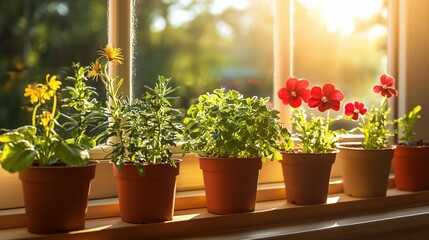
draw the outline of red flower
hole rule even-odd
[[[363,105],[365,104],[357,101],[353,102],[355,103],[347,103],[345,106],[345,115],[348,116],[352,116],[351,118],[354,120],[358,120],[359,116],[359,114],[362,115],[366,114],[367,110],[367,108]]]
[[[323,112],[329,109],[334,109],[332,110],[338,111],[340,108],[340,102],[344,99],[344,95],[343,94],[340,90],[336,89],[334,85],[330,83],[326,83],[328,84],[323,85],[323,90],[322,88],[318,86],[314,86],[311,90],[311,97],[308,101],[308,104],[310,108],[314,108],[318,107],[319,111]]]
[[[382,96],[389,98],[393,96],[397,96],[398,95],[398,91],[395,88],[395,84],[394,86],[395,80],[392,76],[391,76],[387,74],[382,74],[380,77],[380,79],[381,85],[374,85],[373,90],[376,93],[381,93]]]
[[[296,108],[302,105],[302,101],[306,102],[306,104],[310,96],[310,90],[306,88],[309,86],[309,81],[305,79],[289,78],[286,82],[286,87],[280,89],[278,93],[279,98],[282,100],[283,104],[288,105],[288,103],[291,107]]]

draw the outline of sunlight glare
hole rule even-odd
[[[326,27],[329,32],[339,32],[344,35],[349,35],[355,31],[355,19],[365,19],[369,18],[382,11],[383,7],[383,0],[357,0],[353,1],[347,0],[297,0],[297,1],[310,9],[316,9],[321,11],[322,16],[323,20],[326,24]]]
[[[214,14],[218,14],[222,13],[225,9],[230,7],[241,10],[246,8],[250,4],[248,0],[237,0],[233,1],[229,0],[215,0],[217,1],[213,1],[211,6],[210,8],[210,12]]]

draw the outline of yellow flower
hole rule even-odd
[[[62,84],[62,82],[61,81],[57,81],[57,76],[55,75],[54,74],[51,78],[49,73],[48,75],[47,73],[46,77],[46,81],[48,86],[49,86],[50,90],[54,92],[58,90]],[[50,95],[53,96],[53,93]]]
[[[97,81],[98,79],[98,78],[102,73],[102,68],[101,63],[100,65],[98,58],[95,62],[90,64],[91,68],[91,69],[88,73],[88,77],[95,78]]]
[[[43,111],[42,113],[41,122],[42,124],[45,128],[49,126],[51,121],[53,121],[53,116],[50,112],[46,111]]]
[[[112,46],[108,45],[104,48],[101,48],[103,49],[98,51],[98,54],[99,52],[100,56],[104,56],[108,58],[109,61],[113,61],[116,64],[122,64],[124,59],[121,53],[122,50],[119,48],[113,48]]]
[[[41,102],[44,103],[46,99],[47,100],[50,100],[53,95],[54,94],[51,94],[47,85],[39,84],[38,85],[39,89],[40,87],[41,98]]]
[[[51,98],[50,94],[48,92],[48,88],[46,85],[40,84],[29,84],[25,89],[24,96],[26,97],[30,97],[30,102],[33,104],[35,104],[39,102],[43,103]]]

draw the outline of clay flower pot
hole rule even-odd
[[[202,169],[203,173],[206,201],[207,210],[212,213],[219,214],[229,214],[254,211],[255,207],[257,187],[259,171],[262,167],[261,158],[217,158],[199,157],[200,168]]]
[[[172,220],[173,216],[176,187],[176,178],[179,173],[179,169],[181,160],[176,160],[177,168],[167,164],[150,164],[144,165],[146,172],[145,176],[140,175],[134,164],[124,164],[119,172],[113,163],[113,172],[116,179],[119,202],[120,213],[122,221],[130,223],[148,223]]]
[[[337,150],[330,153],[294,153],[282,152],[283,160],[281,161],[286,191],[287,202],[290,203],[303,205],[320,204],[325,203],[327,199],[330,176],[332,165],[335,161]]]
[[[395,176],[395,180],[396,188],[407,191],[418,191],[429,190],[429,146],[404,146],[398,145],[394,151],[393,163],[393,167]]]
[[[381,197],[386,195],[388,184],[389,176],[394,150],[393,148],[370,150],[363,149],[360,144],[344,144],[337,147],[340,151],[337,155],[337,161],[342,161],[342,169],[344,193],[354,197],[368,198],[373,197]]]
[[[97,162],[91,161],[88,165],[75,167],[71,166],[47,166],[45,167],[33,166],[19,173],[19,177],[22,183],[28,231],[32,233],[45,234],[84,229],[85,225],[85,216],[87,208],[87,204],[90,185],[90,181],[94,178]]]

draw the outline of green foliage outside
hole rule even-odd
[[[57,75],[63,81],[67,75],[73,75],[73,70],[69,67],[72,62],[78,61],[87,66],[93,58],[95,53],[99,48],[107,43],[107,18],[106,14],[107,10],[106,0],[63,0],[59,1],[49,0],[15,0],[11,1],[0,1],[0,61],[0,121],[0,128],[12,129],[22,125],[30,123],[31,110],[24,106],[29,103],[24,99],[22,91],[30,82],[43,81],[47,72]],[[104,94],[100,94],[101,99],[104,99]],[[101,84],[93,84],[98,88]]]

